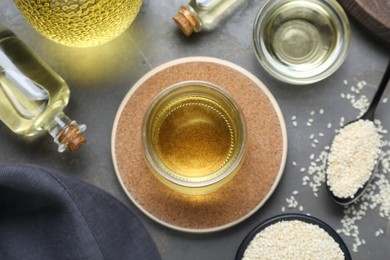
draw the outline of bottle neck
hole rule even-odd
[[[54,138],[54,142],[58,145],[58,152],[63,152],[67,150],[71,151],[71,152],[75,151],[85,143],[86,139],[82,133],[86,130],[86,125],[82,124],[78,125],[76,121],[73,121],[62,112],[60,112],[53,117],[45,127],[49,134]]]

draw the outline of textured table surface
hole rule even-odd
[[[354,118],[361,112],[352,105],[352,96],[358,100],[365,96],[370,100],[374,93],[384,71],[390,54],[389,48],[376,41],[351,20],[352,40],[348,56],[340,69],[328,78],[318,83],[306,86],[293,86],[276,81],[263,70],[257,61],[252,48],[252,26],[256,15],[263,1],[250,1],[211,33],[202,33],[186,38],[176,28],[171,18],[186,0],[158,1],[145,0],[139,15],[131,27],[117,39],[102,46],[85,49],[70,48],[51,42],[32,29],[21,16],[11,0],[2,0],[0,4],[0,22],[11,29],[61,75],[68,83],[71,89],[71,100],[65,112],[72,118],[88,126],[87,132],[88,144],[75,154],[58,154],[49,136],[36,140],[26,140],[13,134],[4,125],[0,123],[0,163],[29,163],[52,168],[102,188],[127,205],[142,221],[157,245],[162,259],[233,259],[242,240],[249,231],[267,218],[286,212],[308,213],[326,222],[336,230],[343,228],[342,220],[348,217],[348,210],[334,204],[328,197],[319,175],[325,148],[331,141],[340,123]],[[288,145],[287,163],[280,183],[275,192],[264,206],[247,220],[235,226],[222,231],[206,234],[192,234],[171,230],[146,217],[128,198],[118,182],[111,158],[111,134],[115,115],[122,100],[133,84],[150,70],[163,63],[186,56],[209,56],[227,60],[245,68],[264,82],[279,103],[287,125]],[[376,204],[367,199],[367,204],[373,207],[366,209],[357,203],[353,209],[362,211],[355,223],[359,233],[341,234],[352,254],[353,259],[387,259],[390,254],[390,205]],[[390,94],[388,89],[375,115],[381,122],[384,129],[390,129],[390,102],[386,102]],[[390,191],[378,184],[381,177],[383,183],[389,182],[389,173],[382,170],[378,176],[373,193],[383,197],[390,196]],[[389,140],[390,136],[385,134],[383,140]]]

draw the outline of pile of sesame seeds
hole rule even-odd
[[[273,224],[256,234],[249,244],[244,253],[243,260],[274,259],[324,259],[341,260],[345,259],[344,254],[339,245],[327,232],[317,225],[298,220],[283,220]]]
[[[333,140],[328,158],[327,177],[327,183],[333,195],[339,198],[353,198],[359,189],[363,187],[370,178],[380,152],[380,135],[376,132],[376,127],[372,121],[360,119],[347,125],[340,130]]]
[[[367,233],[363,235],[360,229],[368,215],[373,216],[377,213],[378,218],[385,220],[377,223],[390,222],[390,142],[386,140],[388,132],[381,124],[380,120],[375,120],[375,124],[378,132],[382,137],[381,146],[382,151],[379,158],[379,164],[374,173],[374,178],[361,198],[351,205],[343,207],[343,215],[340,221],[340,227],[335,227],[340,234],[349,241],[353,241],[350,247],[353,252],[359,252],[360,247],[366,244],[366,239]],[[330,149],[329,144],[333,137],[346,122],[344,117],[339,117],[339,123],[327,122],[323,117],[326,113],[323,108],[310,111],[306,118],[298,118],[295,114],[291,118],[291,122],[292,126],[298,128],[316,126],[317,129],[322,129],[322,132],[312,132],[308,137],[313,153],[307,156],[309,160],[298,162],[293,160],[291,163],[302,177],[301,185],[312,193],[314,197],[329,195],[325,193],[320,193],[320,189],[324,189],[327,160]],[[362,116],[369,106],[368,98],[362,94],[367,82],[360,81],[354,86],[348,87],[349,83],[346,79],[343,83],[343,91],[340,96],[343,101],[349,103],[358,113],[357,117]],[[281,207],[282,212],[298,210],[302,212],[309,207],[299,204],[300,194],[307,195],[300,187],[296,187],[292,194],[286,198],[286,205]],[[385,235],[388,231],[386,226],[375,225],[371,224],[373,230],[371,235],[375,238]],[[380,103],[384,104],[388,103],[388,98],[384,97]],[[304,213],[310,215],[309,211]],[[329,134],[332,129],[333,133]]]

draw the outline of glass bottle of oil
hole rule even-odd
[[[58,151],[62,152],[66,150],[73,151],[77,150],[86,140],[82,133],[86,129],[86,125],[79,125],[74,121],[70,120],[63,111],[68,102],[70,93],[69,88],[62,78],[58,75],[9,30],[0,25],[0,120],[4,122],[14,133],[24,136],[36,136],[47,131],[58,145]]]
[[[237,8],[247,1],[244,0],[189,0],[188,5],[180,7],[179,11],[173,18],[173,19],[181,30],[186,36],[190,36],[194,32],[198,32],[202,30],[207,31],[214,29],[218,24],[231,14]]]
[[[118,36],[128,28],[136,17],[142,4],[142,0],[46,0],[14,0],[16,5],[26,20],[39,32],[46,37],[54,41],[65,45],[77,47],[87,47],[99,45],[111,40]]]

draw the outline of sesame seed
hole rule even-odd
[[[292,163],[292,165],[297,166],[297,164],[294,160]]]
[[[270,225],[255,235],[255,236],[249,244],[245,251],[242,260],[267,259],[291,259],[293,255],[295,259],[319,259],[319,252],[328,259],[344,259],[344,254],[335,240],[325,231],[317,225],[297,220],[283,220]],[[318,249],[319,245],[321,247],[320,252]]]

